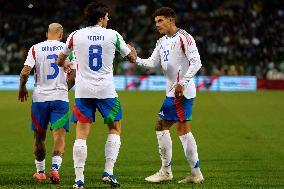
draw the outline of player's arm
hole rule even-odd
[[[67,57],[67,55],[62,52],[61,52],[58,57],[56,61],[56,64],[60,67],[67,67],[67,63],[65,61]]]
[[[68,90],[69,90],[75,85],[75,81],[76,71],[75,69],[71,69],[71,70],[67,75],[67,80]]]
[[[153,52],[151,56],[147,59],[143,59],[138,57],[137,58],[136,62],[141,66],[153,68],[156,67],[160,65],[160,57],[159,50],[160,46],[158,45],[156,45],[156,47]]]
[[[30,66],[26,65],[25,65],[22,70],[20,74],[20,80],[19,89],[18,100],[20,100],[22,102],[27,101],[28,95],[28,91],[26,87],[26,84],[28,80],[28,78],[32,69]]]
[[[67,39],[65,47],[64,47],[62,52],[59,55],[56,61],[56,63],[59,67],[63,67],[65,68],[69,66],[70,66],[70,62],[65,61],[66,59],[72,51],[73,50],[73,46],[74,36],[76,32],[77,31],[73,32],[72,32]]]
[[[177,98],[181,98],[183,95],[185,85],[186,87],[190,81],[202,66],[199,53],[194,40],[191,36],[187,35],[186,36],[182,36],[181,40],[182,40],[181,46],[182,50],[185,54],[189,62],[189,67],[186,73],[183,78],[181,78],[178,82],[175,87],[175,97]]]
[[[202,66],[199,53],[194,40],[192,37],[188,36],[191,39],[186,39],[186,37],[182,38],[184,46],[184,52],[189,62],[189,67],[186,73],[183,78],[182,77],[179,83],[183,86],[186,86],[189,82],[192,79]]]
[[[24,66],[20,74],[19,92],[18,96],[18,100],[20,100],[22,102],[26,101],[28,97],[28,91],[26,87],[26,84],[28,80],[28,78],[32,69],[35,65],[36,59],[36,53],[35,46],[32,46],[29,51],[28,54],[28,55],[25,61]]]
[[[137,52],[136,52],[135,48],[128,44],[127,45],[128,47],[131,51],[126,57],[127,60],[132,63],[136,63],[137,56]]]
[[[115,34],[113,40],[114,45],[115,43],[116,51],[118,51],[123,58],[125,57],[130,63],[135,63],[137,58],[137,54],[136,51],[131,45],[127,44],[126,43],[122,37],[118,32],[115,32]]]

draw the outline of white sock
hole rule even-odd
[[[116,161],[117,157],[118,156],[121,143],[120,140],[120,136],[116,134],[109,134],[105,145],[105,159],[106,159],[104,172],[106,172],[110,174],[111,175],[113,175],[113,168]]]
[[[35,164],[36,166],[37,172],[43,172],[44,174],[45,170],[45,159],[41,161],[39,161],[35,160]]]
[[[158,142],[159,148],[160,157],[162,161],[162,171],[169,172],[171,172],[171,168],[172,150],[172,142],[169,130],[166,130],[162,131],[156,131],[157,138]]]
[[[200,173],[199,162],[197,149],[197,145],[192,133],[190,132],[186,134],[178,137],[180,138],[183,147],[186,158],[189,163],[191,169],[191,173],[193,174],[197,174]]]
[[[53,156],[52,159],[52,168],[50,169],[57,171],[59,171],[60,168],[62,163],[62,159],[61,156]]]
[[[84,169],[85,163],[87,156],[87,149],[86,140],[78,139],[76,140],[75,140],[73,148],[73,156],[75,172],[76,177],[75,181],[76,183],[79,179],[80,180],[84,182]]]

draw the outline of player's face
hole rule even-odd
[[[108,15],[108,14],[107,12],[105,16],[102,20],[102,27],[106,28],[107,24],[109,20]]]
[[[172,22],[173,21],[169,18],[167,18],[163,16],[159,16],[155,17],[155,19],[156,27],[160,34],[167,34],[169,32]]]

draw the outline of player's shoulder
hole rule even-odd
[[[177,32],[180,37],[186,37],[187,38],[194,39],[192,35],[187,32],[187,31],[183,29],[179,29],[178,32]]]
[[[189,34],[186,30],[180,29],[178,31],[178,36],[188,43],[190,45],[195,43],[195,41],[192,35]]]
[[[119,33],[118,31],[117,33],[117,31],[113,29],[105,28],[107,34],[111,35],[116,36],[116,35],[121,36]]]

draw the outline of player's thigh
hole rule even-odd
[[[31,126],[32,130],[38,133],[43,133],[48,127],[48,125],[50,117],[49,102],[32,102],[31,113],[31,119],[32,121]]]
[[[78,122],[82,123],[83,124],[92,124],[95,120],[95,116],[96,108],[95,99],[89,98],[76,98],[75,101],[73,108],[73,114],[72,112],[71,122],[77,123]]]
[[[55,130],[63,128],[66,130],[64,131],[69,131],[69,103],[65,101],[61,101],[59,100],[57,101],[51,101],[50,104],[50,116],[51,130]]]
[[[103,117],[104,119],[104,123],[106,124],[110,124],[114,122],[115,121],[120,121],[122,118],[122,110],[120,102],[118,98],[116,96],[116,98],[98,99],[96,99],[96,104],[97,108]]]

